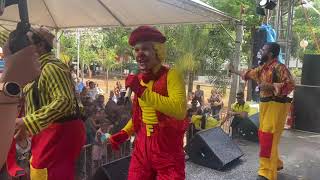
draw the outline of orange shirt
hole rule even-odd
[[[252,79],[250,80],[255,80],[258,84],[263,83],[271,83],[269,84],[278,83],[280,84],[280,91],[276,96],[274,91],[266,90],[260,90],[260,97],[270,97],[275,96],[282,97],[286,96],[291,93],[291,92],[294,88],[294,84],[295,84],[290,72],[285,65],[278,62],[275,58],[272,62],[268,63],[266,63],[253,69],[247,70],[243,77],[245,80]]]

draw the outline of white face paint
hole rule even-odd
[[[137,61],[140,72],[144,73],[148,73],[149,72],[156,66],[160,63],[161,63],[156,57],[156,53],[153,47],[153,43],[151,42],[140,42],[134,46],[134,52],[136,60]]]

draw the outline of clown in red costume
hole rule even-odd
[[[119,148],[119,145],[129,139],[129,138],[135,132],[135,140],[128,177],[129,180],[153,180],[157,179],[166,180],[181,180],[185,179],[185,162],[183,146],[183,137],[188,124],[186,120],[186,103],[185,86],[183,78],[175,69],[166,68],[162,64],[165,58],[165,36],[155,28],[147,26],[140,26],[131,33],[129,40],[129,44],[134,47],[135,55],[140,71],[139,75],[129,75],[126,80],[126,87],[130,87],[135,94],[133,102],[133,113],[132,118],[121,131],[110,137],[109,141],[111,142],[114,149]]]

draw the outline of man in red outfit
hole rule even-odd
[[[129,40],[129,44],[134,47],[135,55],[140,71],[139,75],[129,75],[126,80],[126,87],[130,87],[135,94],[133,102],[133,113],[132,118],[121,131],[110,137],[110,141],[115,149],[119,148],[119,145],[124,142],[135,132],[135,143],[130,165],[128,179],[131,180],[152,180],[156,179],[167,180],[181,180],[185,179],[185,163],[183,147],[183,137],[188,124],[186,120],[186,103],[185,86],[183,78],[175,69],[169,69],[161,65],[165,58],[165,44],[166,38],[161,32],[154,28],[149,26],[140,26],[131,33]]]

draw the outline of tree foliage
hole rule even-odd
[[[180,26],[177,28],[178,35],[176,36],[175,37],[177,41],[176,46],[176,51],[178,52],[178,56],[175,62],[176,66],[181,69],[185,71],[196,71],[200,67],[200,63],[204,61],[205,56],[204,52],[206,51],[208,39],[208,31],[204,31],[200,26],[192,25],[187,25],[185,26]]]
[[[317,48],[316,43],[317,40],[320,46],[320,23],[319,18],[320,20],[320,15],[310,7],[303,6],[299,4],[295,7],[294,19],[293,30],[293,44],[292,53],[294,57],[297,57],[302,58],[304,53],[311,54],[318,54],[320,53]],[[308,45],[305,51],[299,46],[300,41],[304,39],[308,41]],[[315,8],[319,10],[320,8],[320,2],[319,0],[315,0],[312,2],[310,1]],[[315,36],[315,38],[314,39],[313,32]]]

